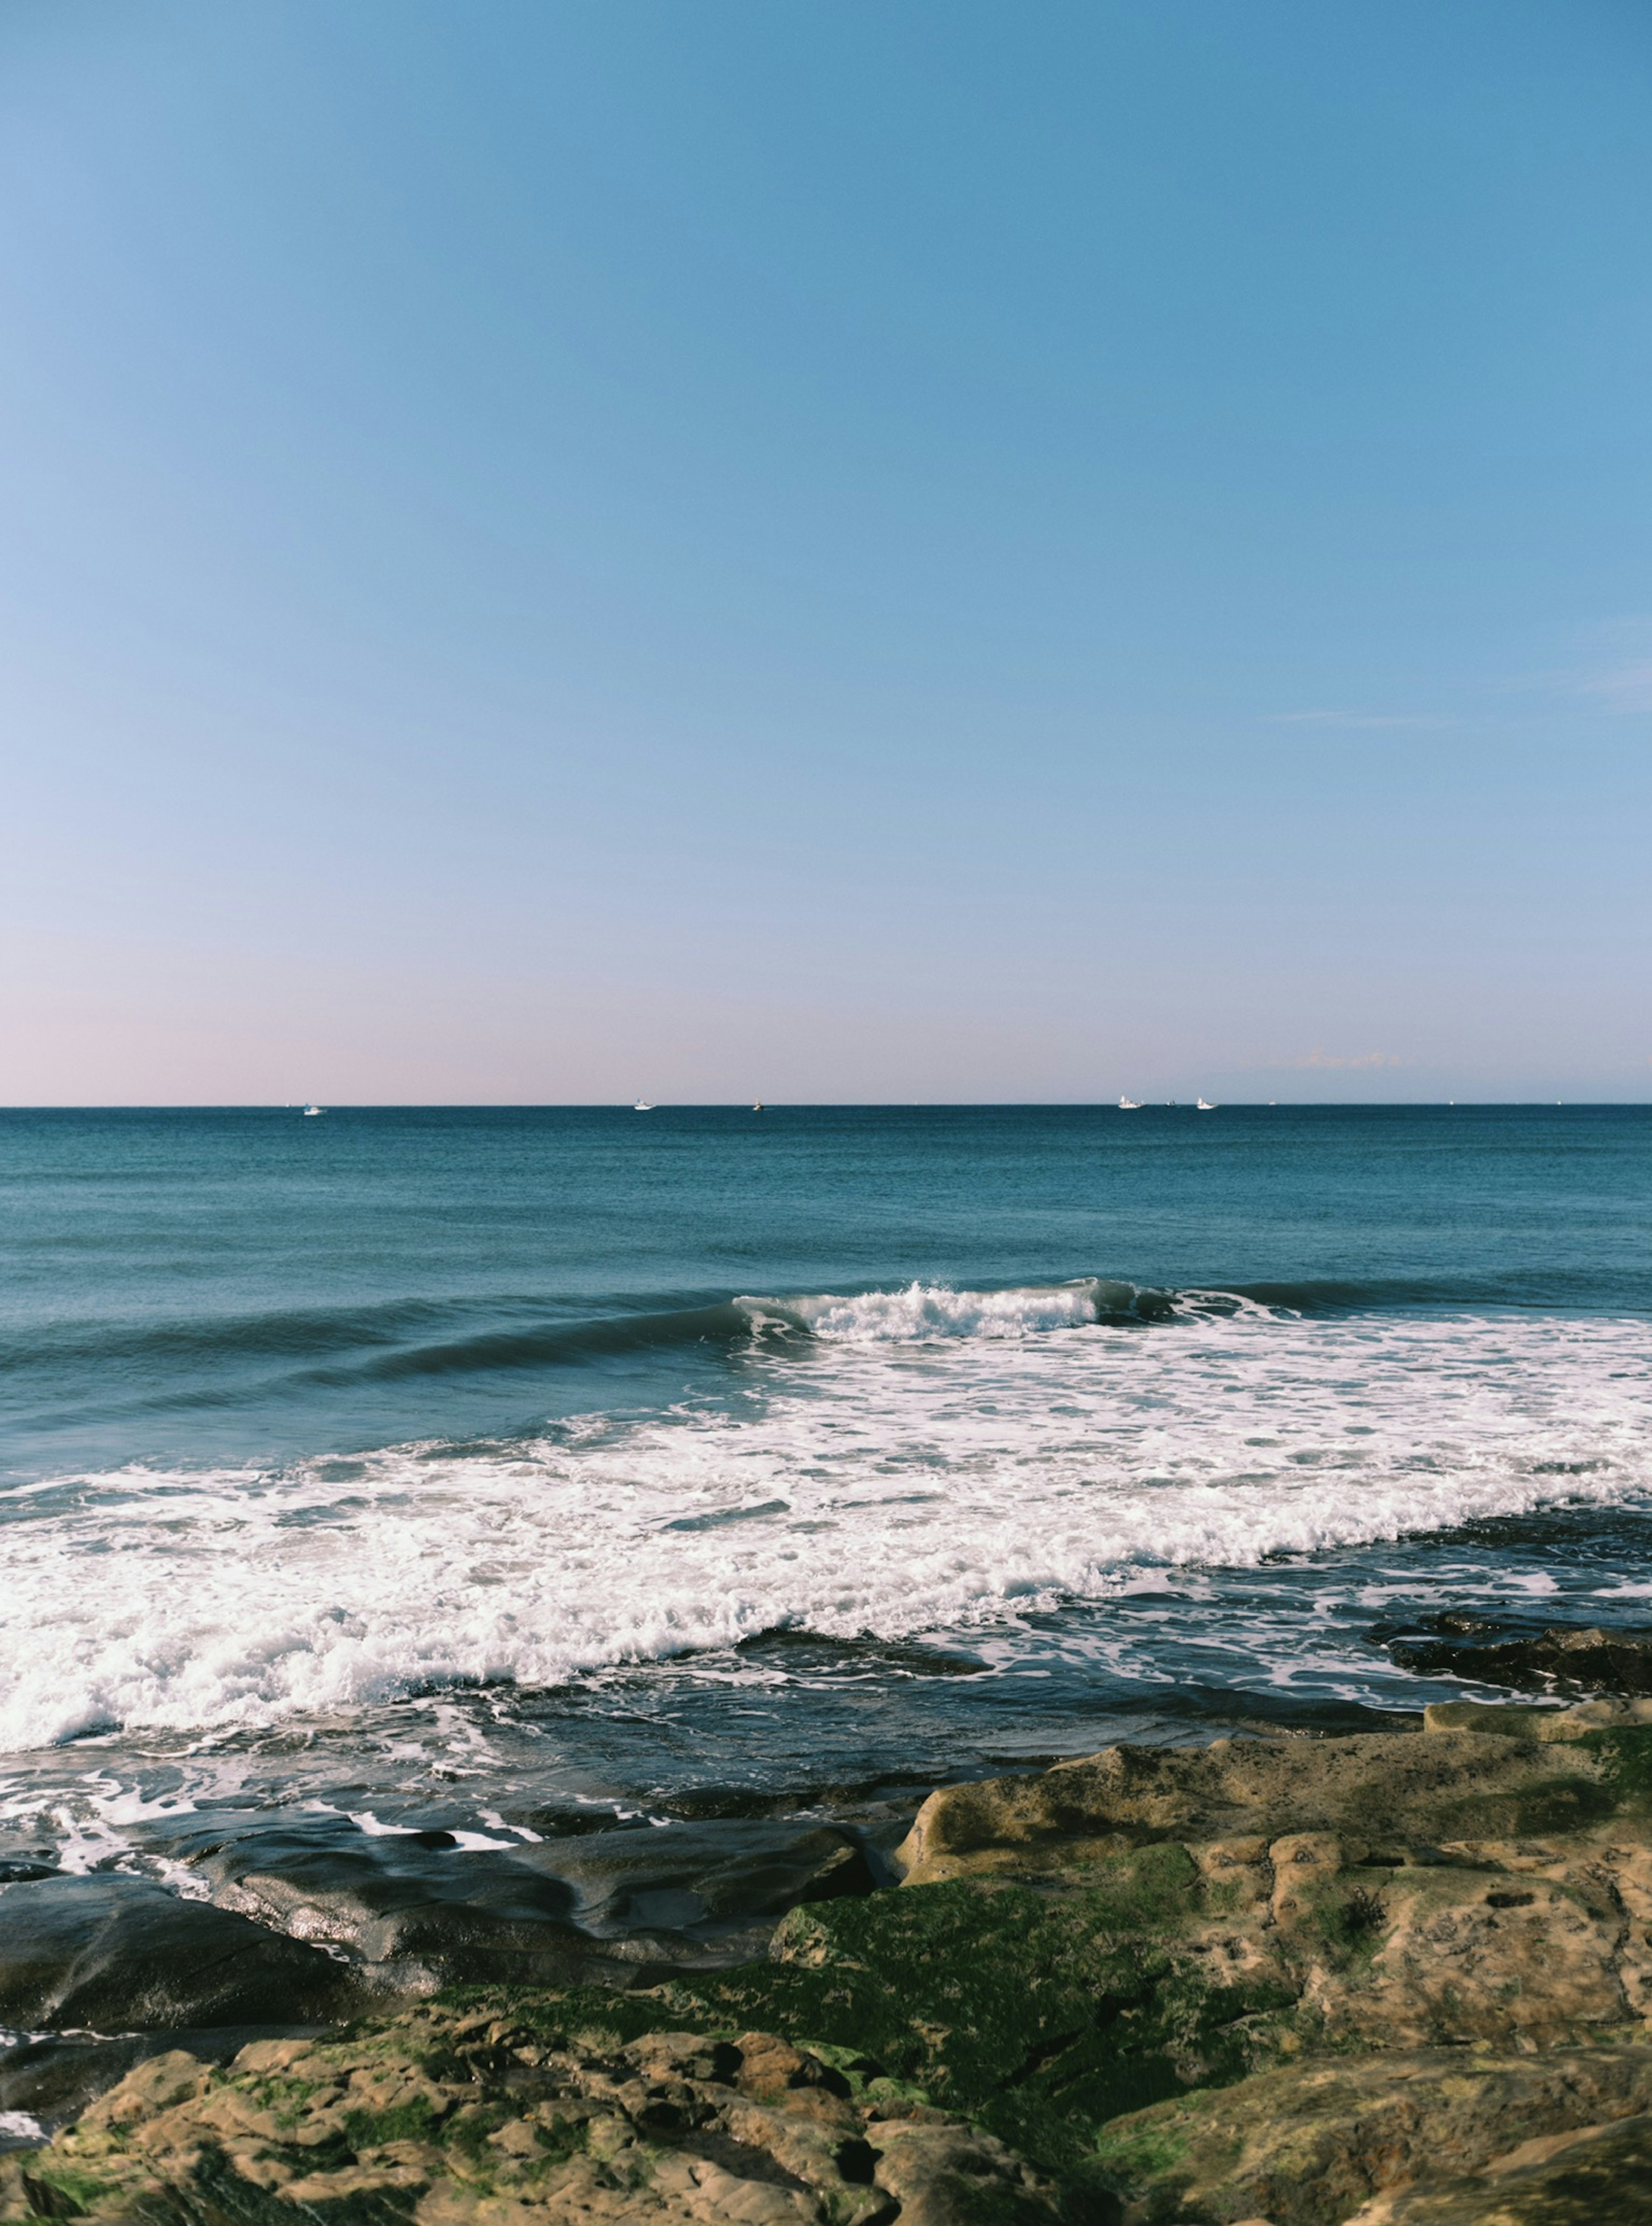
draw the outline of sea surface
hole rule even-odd
[[[0,1857],[144,1871],[192,1892],[168,1833],[219,1803],[373,1832],[445,1829],[459,1850],[517,1844],[580,1820],[833,1809],[1134,1738],[1368,1725],[1471,1689],[1396,1668],[1382,1642],[1447,1607],[1542,1623],[1652,1623],[1652,1108],[1091,1108],[213,1110],[0,1112]]]

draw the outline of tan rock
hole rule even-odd
[[[1361,2225],[1458,2226],[1458,2220],[1406,2208],[1396,2198],[1429,2185],[1453,2190],[1503,2160],[1502,2186],[1515,2184],[1507,2165],[1518,2144],[1554,2137],[1565,2143],[1583,2126],[1642,2121],[1652,2102],[1652,2049],[1598,2047],[1514,2057],[1446,2050],[1331,2060],[1261,2074],[1227,2090],[1199,2092],[1113,2121],[1102,2135],[1099,2155],[1138,2225],[1263,2216],[1274,2226],[1336,2226],[1357,2216]],[[1637,2214],[1598,2212],[1588,2226],[1617,2226]]]
[[[1269,1905],[1275,1924],[1290,1926],[1321,1904],[1324,1888],[1342,1868],[1343,1853],[1339,1841],[1327,1833],[1288,1834],[1274,1842],[1267,1850],[1274,1880]]]
[[[1005,1778],[941,1789],[928,1798],[895,1856],[907,1886],[1053,1864],[1081,1867],[1102,1854],[1160,1838],[1191,1844],[1253,1838],[1321,1833],[1375,1850],[1398,1850],[1455,1838],[1519,1835],[1529,1818],[1554,1816],[1561,1829],[1585,1820],[1591,1800],[1603,1809],[1595,1756],[1508,1730],[1441,1727],[1429,1737],[1382,1733],[1321,1741],[1237,1741],[1202,1749],[1111,1748],[1032,1777]],[[1546,1711],[1496,1712],[1526,1719]]]
[[[1348,2226],[1638,2226],[1652,2217],[1652,2115],[1642,2115],[1527,2146],[1536,2153],[1516,2166],[1505,2160],[1479,2174],[1444,2185],[1424,2183],[1363,2207]]]
[[[909,2226],[969,2226],[982,2203],[994,2218],[1052,2226],[1056,2212],[1048,2186],[997,2142],[937,2110],[884,2123],[820,2057],[769,2032],[747,2032],[738,2044],[670,2030],[648,2033],[627,2047],[598,2035],[574,2048],[548,2048],[499,2020],[483,2026],[432,2007],[334,2042],[254,2045],[223,2073],[179,2053],[140,2066],[75,2127],[22,2164],[0,2166],[0,2218],[86,2214],[95,2221],[235,2216],[251,2201],[290,2205],[296,2226],[335,2205],[384,2203],[424,2226],[584,2226],[645,2219],[660,2226],[874,2226],[898,2198]]]

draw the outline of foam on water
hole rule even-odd
[[[905,1343],[943,1338],[1017,1339],[1047,1330],[1092,1325],[1105,1315],[1134,1313],[1141,1294],[1129,1284],[1086,1278],[1067,1283],[974,1292],[915,1282],[905,1288],[842,1296],[829,1294],[778,1300],[747,1297],[734,1302],[757,1326],[794,1325],[830,1342]]]
[[[188,1473],[129,1467],[10,1497],[0,1740],[20,1750],[105,1728],[255,1726],[457,1682],[551,1685],[605,1666],[729,1644],[776,1626],[889,1639],[997,1625],[1020,1611],[1106,1596],[1152,1567],[1252,1567],[1268,1555],[1376,1541],[1569,1499],[1628,1503],[1652,1489],[1652,1324],[1642,1320],[1386,1314],[1313,1320],[1253,1304],[1186,1313],[1151,1330],[1120,1324],[1099,1287],[1072,1285],[997,1294],[931,1289],[747,1304],[759,1326],[728,1393],[637,1421],[591,1416],[530,1438],[468,1446],[401,1445],[354,1459]],[[816,1332],[807,1341],[763,1337],[768,1307]]]

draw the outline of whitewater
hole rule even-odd
[[[622,1664],[650,1664],[785,1631],[837,1640],[994,1643],[1035,1617],[1122,1595],[1153,1571],[1232,1571],[1565,1505],[1626,1509],[1652,1504],[1652,1321],[1639,1316],[1495,1308],[1307,1312],[1217,1292],[1171,1294],[1086,1279],[986,1290],[920,1280],[880,1290],[739,1299],[740,1332],[716,1380],[640,1412],[614,1402],[505,1434],[431,1438],[264,1464],[137,1462],[31,1479],[0,1495],[7,1572],[0,1635],[8,1663],[0,1739],[12,1752],[143,1729],[175,1733],[312,1720],[442,1689],[554,1689]]]

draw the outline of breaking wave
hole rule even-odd
[[[1162,1320],[1176,1311],[1172,1294],[1093,1276],[1063,1283],[979,1291],[915,1282],[903,1289],[842,1295],[829,1294],[779,1299],[741,1297],[734,1303],[758,1330],[788,1326],[835,1342],[912,1342],[943,1338],[1017,1339],[1052,1330],[1094,1326],[1102,1321]]]
[[[975,1293],[917,1284],[903,1291],[736,1301],[740,1340],[727,1382],[642,1420],[593,1415],[509,1440],[391,1446],[347,1458],[188,1471],[143,1466],[48,1479],[1,1494],[9,1580],[0,1619],[0,1744],[22,1749],[114,1727],[222,1728],[351,1708],[445,1683],[550,1687],[590,1672],[786,1630],[893,1641],[987,1629],[1077,1600],[1098,1600],[1147,1568],[1233,1568],[1573,1502],[1622,1504],[1652,1492],[1652,1322],[1632,1317],[1305,1313],[1229,1294],[1166,1295],[1092,1282]]]

